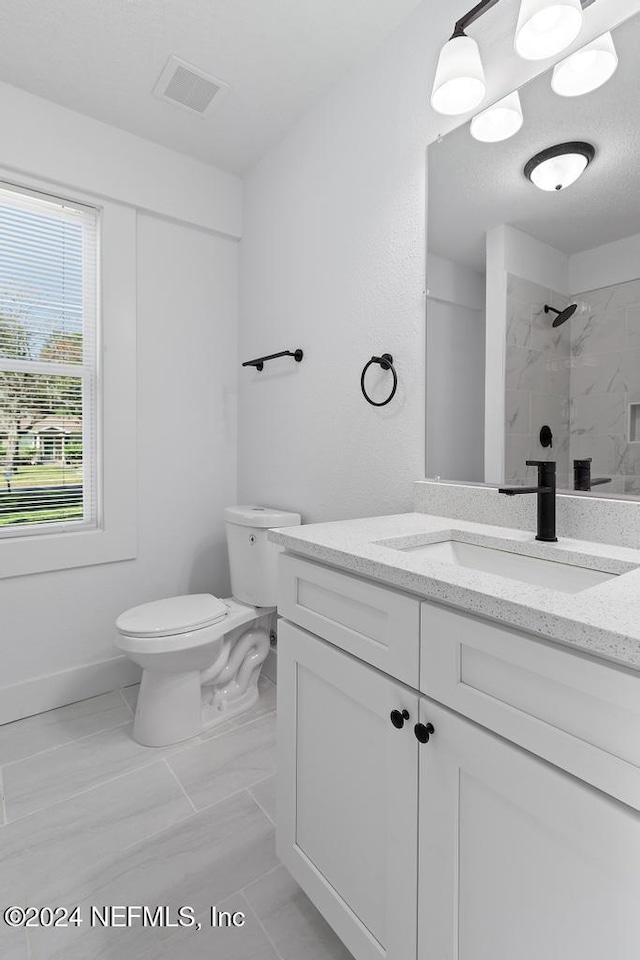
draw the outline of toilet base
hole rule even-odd
[[[201,676],[199,670],[181,674],[171,674],[145,670],[142,675],[133,728],[133,737],[141,745],[153,747],[164,746],[183,741],[199,735],[202,728],[202,713],[200,707]]]
[[[177,674],[161,670],[143,669],[133,729],[133,738],[142,745],[153,747],[167,746],[187,740],[251,709],[259,700],[257,683],[270,646],[268,615],[256,618],[248,630],[245,625],[230,631],[225,637],[216,661],[204,670],[194,670]]]
[[[208,705],[202,708],[203,727],[208,730],[244,713],[251,709],[257,704],[259,697],[257,682],[251,686],[240,696],[233,700],[217,705]]]

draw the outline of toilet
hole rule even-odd
[[[258,678],[270,647],[270,627],[275,625],[275,609],[277,601],[277,556],[282,549],[268,540],[268,529],[301,524],[300,514],[256,506],[232,506],[224,510],[233,598],[223,600],[207,593],[174,597],[140,605],[124,612],[116,621],[116,646],[143,669],[133,729],[134,739],[145,746],[164,746],[183,741],[250,709],[258,700]]]

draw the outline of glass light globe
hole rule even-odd
[[[523,124],[523,113],[518,92],[514,91],[473,118],[470,127],[470,132],[475,139],[484,142],[497,142],[505,140],[516,134]]]
[[[565,154],[543,161],[534,168],[530,175],[532,181],[536,186],[545,191],[558,191],[571,185],[579,178],[586,168],[589,161],[583,154]]]
[[[607,32],[554,66],[552,81],[552,88],[559,96],[570,97],[583,95],[600,87],[612,77],[618,67],[618,58],[611,33]]]
[[[483,101],[486,91],[485,77],[478,45],[472,38],[463,35],[451,38],[443,47],[440,53],[431,99],[431,104],[436,111],[444,115],[458,115],[472,111]]]
[[[521,0],[520,11],[516,30],[515,50],[523,58],[529,60],[545,59],[560,53],[569,46],[578,35],[582,26],[582,8],[580,0]]]

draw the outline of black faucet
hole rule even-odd
[[[580,491],[590,491],[593,486],[599,485],[611,482],[611,478],[591,478],[591,466],[592,458],[586,459],[575,459],[573,463],[574,465],[574,489]]]
[[[499,488],[499,493],[511,496],[523,494],[537,494],[537,530],[536,539],[545,542],[557,542],[556,529],[556,461],[526,461],[527,466],[536,466],[538,470],[538,485],[534,487],[528,487],[520,486]]]

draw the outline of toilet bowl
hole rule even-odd
[[[299,524],[301,515],[260,507],[227,507],[225,515],[233,598],[222,600],[210,594],[198,594],[168,598],[137,606],[123,613],[116,621],[116,646],[143,670],[133,729],[134,738],[145,746],[164,746],[197,736],[202,731],[251,709],[258,700],[258,678],[270,647],[270,634],[275,628],[275,607],[277,596],[277,556],[281,549],[267,540],[268,529]]]

